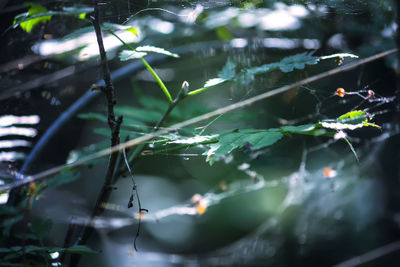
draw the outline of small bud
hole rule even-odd
[[[182,91],[185,96],[188,92],[189,90],[189,83],[186,81],[185,80],[182,84]]]

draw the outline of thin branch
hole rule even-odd
[[[154,138],[209,119],[213,117],[240,109],[265,99],[285,92],[298,87],[344,72],[351,70],[357,67],[393,54],[397,52],[397,49],[392,49],[352,63],[336,68],[291,84],[267,92],[227,106],[185,121],[175,124],[168,128],[164,128],[140,137],[128,141],[120,144],[109,149],[105,149],[88,156],[80,159],[72,163],[58,166],[39,173],[34,175],[25,176],[24,179],[18,180],[13,183],[0,186],[0,192],[4,192],[16,187],[22,186],[31,182],[37,182],[56,174],[63,170],[80,166],[95,159],[97,159],[122,150],[122,149],[134,146],[153,139]]]
[[[101,64],[103,72],[103,78],[106,86],[102,90],[107,98],[108,116],[108,124],[111,131],[111,147],[117,146],[120,142],[119,133],[122,122],[122,116],[116,117],[114,111],[114,107],[116,103],[115,96],[115,91],[111,79],[109,66],[104,45],[100,26],[99,5],[97,0],[94,0],[94,17],[91,19],[94,27],[98,44],[101,60]],[[113,176],[116,166],[118,155],[118,153],[112,153],[109,159],[108,166],[104,182],[100,194],[99,194],[94,208],[91,215],[91,219],[103,212],[102,204],[108,200],[111,193],[112,187]],[[86,225],[83,230],[82,234],[78,237],[77,244],[82,245],[86,243],[93,231],[93,228],[88,225]],[[75,266],[79,263],[80,255],[72,255],[70,266]]]

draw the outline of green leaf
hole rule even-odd
[[[82,6],[74,7],[67,7],[63,8],[63,11],[48,11],[46,8],[39,4],[30,2],[26,2],[25,5],[29,7],[28,12],[17,15],[14,19],[14,27],[20,26],[22,29],[28,33],[30,33],[33,28],[40,23],[44,23],[51,20],[52,16],[57,15],[71,16],[75,16],[81,19],[85,19],[87,13],[92,12],[94,8]]]
[[[88,113],[82,113],[77,115],[77,117],[81,119],[92,120],[98,120],[103,122],[107,122],[107,116],[104,115],[99,113],[90,112]]]
[[[236,66],[234,62],[230,59],[232,58],[228,58],[227,62],[226,63],[220,72],[219,71],[218,78],[220,78],[226,80],[230,80],[234,78],[236,74],[235,70]]]
[[[281,130],[286,133],[290,133],[303,134],[311,132],[315,130],[316,128],[315,124],[305,124],[307,125],[293,126],[284,126],[280,127]]]
[[[136,36],[138,36],[138,30],[136,28],[130,27],[124,30],[128,31],[132,33]]]
[[[304,69],[306,64],[307,65],[311,65],[316,64],[319,62],[319,58],[311,55],[315,52],[306,52],[304,53],[299,54],[292,56],[286,57],[282,60],[281,60],[279,64],[279,68],[284,72],[290,72],[294,70],[295,69]]]
[[[349,130],[353,130],[364,127],[372,127],[379,128],[381,127],[377,125],[368,121],[367,115],[365,111],[355,110],[342,115],[338,118],[335,120],[324,120],[319,124],[324,128],[339,130],[343,130],[345,129]]]
[[[232,33],[227,27],[223,26],[218,26],[216,29],[216,33],[220,40],[225,41],[233,39],[233,37],[234,37]]]
[[[119,55],[120,60],[123,61],[128,61],[126,60],[141,58],[145,56],[150,52],[162,54],[169,56],[175,57],[179,57],[179,55],[174,53],[172,53],[162,48],[151,46],[140,46],[133,50],[123,50]]]
[[[359,110],[355,110],[342,115],[337,119],[338,122],[345,123],[357,124],[366,120],[367,119],[366,112],[364,111]]]
[[[46,8],[39,4],[30,2],[25,2],[25,5],[29,8],[27,13],[24,13],[16,16],[14,20],[13,24],[17,26],[18,24],[25,32],[30,33],[33,27],[40,23],[44,23],[50,20],[51,20],[51,16],[47,15],[48,14],[43,15],[41,15],[49,11]],[[33,16],[35,15],[40,15],[38,16]]]
[[[319,63],[319,57],[312,56],[313,52],[305,52],[298,54],[294,55],[283,58],[280,62],[266,64],[258,67],[254,67],[247,70],[250,74],[256,75],[264,73],[273,71],[279,69],[283,72],[290,72],[296,69],[304,69],[306,65],[311,65]]]
[[[140,46],[135,48],[135,51],[140,52],[150,52],[162,54],[169,56],[170,56],[178,58],[179,56],[179,55],[166,50],[162,48],[151,46]]]
[[[141,58],[147,55],[147,53],[145,52],[139,52],[131,50],[124,50],[120,52],[119,57],[121,61],[126,61],[128,60]]]
[[[162,113],[154,110],[142,109],[134,107],[128,106],[116,106],[115,108],[115,112],[128,117],[136,119],[140,121],[151,123],[156,123],[161,119],[162,115]]]
[[[100,252],[95,250],[89,248],[89,247],[82,245],[77,245],[67,248],[63,249],[63,251],[67,253],[78,254],[84,255],[91,254],[97,254]]]
[[[148,109],[156,109],[162,112],[165,112],[168,108],[169,104],[164,101],[162,101],[156,98],[148,96],[141,96],[139,99],[139,103],[144,107]]]
[[[208,159],[211,166],[216,158],[230,153],[235,149],[243,147],[247,143],[251,144],[253,149],[260,149],[271,145],[275,143],[283,137],[283,134],[275,130],[258,130],[246,129],[227,133],[220,135],[219,140],[217,144],[211,146],[211,151],[208,152]]]
[[[241,72],[236,79],[236,81],[243,85],[248,85],[252,83],[254,81],[255,77],[253,72],[248,70],[242,70]]]

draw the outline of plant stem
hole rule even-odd
[[[158,75],[145,59],[142,57],[140,58],[142,62],[146,67],[152,74],[154,76],[158,83],[160,87],[163,91],[169,102],[172,103],[173,101],[173,100],[169,92],[169,91],[163,82]],[[126,47],[134,51],[135,49],[124,41],[117,35],[113,32],[111,31],[107,31],[115,37]]]
[[[96,35],[101,59],[101,63],[105,85],[103,91],[106,97],[108,110],[108,124],[111,131],[111,147],[120,144],[119,133],[122,120],[122,116],[115,118],[114,107],[116,103],[115,96],[115,92],[110,75],[110,71],[106,54],[104,47],[100,24],[99,8],[98,1],[94,0],[94,16],[92,20]],[[103,212],[102,203],[107,202],[111,193],[113,176],[115,169],[118,156],[118,153],[111,153],[109,160],[105,180],[91,215],[91,220],[96,216]],[[90,224],[85,226],[77,241],[77,245],[82,245],[86,243],[93,231],[93,229]],[[70,266],[76,266],[80,259],[80,255],[76,254],[71,257]]]
[[[149,71],[150,71],[157,81],[159,85],[163,91],[165,95],[170,103],[173,103],[173,100],[168,90],[165,85],[154,70],[147,62],[144,58],[140,58],[143,63]]]

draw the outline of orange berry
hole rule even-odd
[[[346,95],[346,92],[344,88],[337,88],[335,92],[335,94],[342,98]]]
[[[336,176],[337,174],[337,172],[328,167],[324,168],[324,172],[323,170],[324,176],[326,178],[332,178]]]
[[[197,213],[201,215],[205,213],[207,209],[207,207],[206,203],[204,203],[200,202],[197,206]]]

